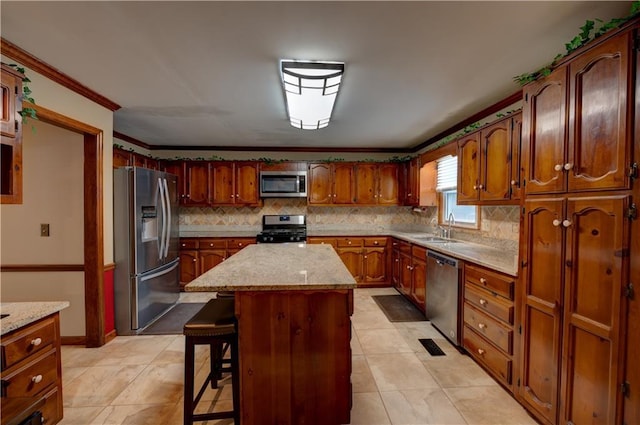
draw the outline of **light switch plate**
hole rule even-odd
[[[49,237],[50,235],[50,233],[49,224],[41,224],[40,231],[41,236],[44,237]]]

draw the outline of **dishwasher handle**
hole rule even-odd
[[[431,258],[435,260],[437,264],[442,266],[447,265],[456,268],[460,268],[460,262],[456,259],[442,255],[433,251],[427,251],[427,259]]]

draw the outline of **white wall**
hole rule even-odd
[[[0,245],[0,261],[3,265],[46,264],[84,264],[83,135],[32,119],[23,131],[23,203],[18,205],[0,205],[1,240]],[[3,272],[0,284],[0,293],[3,302],[69,300],[71,306],[61,312],[61,334],[67,336],[80,336],[85,334],[84,272],[47,272],[43,273]],[[45,223],[50,225],[50,237],[40,236],[40,225]]]

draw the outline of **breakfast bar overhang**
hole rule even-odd
[[[353,292],[356,282],[331,246],[298,244],[259,244],[249,246],[185,286],[186,291],[235,291],[235,311],[238,322],[240,382],[240,408],[242,425],[255,424],[344,424],[350,422],[351,396],[351,327],[350,318],[353,312]]]

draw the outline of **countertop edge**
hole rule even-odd
[[[2,336],[26,326],[41,319],[56,313],[66,308],[71,304],[67,301],[54,301],[50,302],[4,302],[0,303],[0,312],[3,314],[9,314],[9,316],[0,319],[0,334]]]

